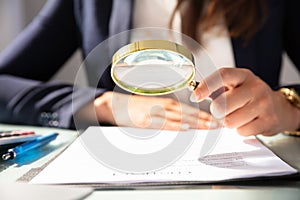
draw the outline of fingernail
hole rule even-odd
[[[181,129],[184,130],[188,130],[190,126],[188,125],[190,124],[185,123],[181,125]]]
[[[194,92],[193,92],[190,97],[190,101],[193,102],[198,102],[198,101]]]
[[[225,113],[224,112],[220,112],[212,102],[210,106],[210,111],[213,116],[217,119],[221,119],[225,117]]]
[[[217,128],[218,126],[218,124],[214,121],[208,121],[210,122],[206,122],[205,125],[210,128],[213,129]]]

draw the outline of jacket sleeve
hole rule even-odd
[[[16,77],[9,75],[0,75],[0,111],[0,121],[6,123],[22,124],[31,125],[44,126],[66,128],[75,129],[75,126],[73,116],[79,109],[91,101],[97,96],[101,95],[106,90],[86,87],[87,88],[82,88],[74,87],[71,85],[54,82],[44,82]]]
[[[28,26],[0,55],[0,74],[8,74],[31,79],[45,81],[49,80],[54,74],[73,53],[78,47],[78,36],[76,33],[76,24],[74,18],[72,0],[50,0],[35,18]]]
[[[50,0],[33,21],[0,55],[0,122],[59,127],[64,128],[75,128],[73,120],[73,114],[77,112],[80,108],[104,92],[104,89],[86,88],[73,88],[73,85],[52,82],[48,82],[52,76],[74,52],[78,48],[79,44],[76,24],[74,19],[73,4],[73,0]]]

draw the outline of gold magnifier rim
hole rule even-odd
[[[117,51],[115,53],[112,58],[111,76],[113,80],[118,86],[127,91],[132,92],[137,94],[148,95],[155,95],[166,94],[171,93],[186,86],[188,86],[191,81],[193,81],[195,74],[195,66],[193,54],[186,48],[184,46],[177,43],[166,40],[142,40],[140,41],[132,42],[122,47]],[[129,86],[124,84],[115,76],[114,72],[114,68],[117,67],[117,63],[121,60],[130,55],[136,52],[142,51],[145,50],[162,50],[174,52],[185,57],[190,62],[193,67],[193,71],[190,77],[186,79],[186,81],[176,86],[167,87],[160,89],[148,89],[150,90],[141,89]]]

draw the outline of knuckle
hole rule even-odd
[[[164,104],[166,106],[176,106],[177,104],[178,103],[174,100],[169,98],[167,99],[165,99]]]
[[[269,126],[267,127],[270,127],[268,131],[268,132],[272,132],[271,127],[276,127],[279,123],[280,125],[280,121],[276,115],[270,115],[269,119],[267,121],[269,122]]]
[[[271,110],[273,106],[272,99],[272,97],[265,92],[264,94],[263,92],[261,96],[257,96],[256,98],[257,106],[258,104],[257,108],[260,109],[261,112],[264,113],[270,112],[270,108]]]
[[[270,129],[266,129],[262,132],[258,134],[260,134],[266,136],[271,135],[271,130]]]
[[[265,136],[271,136],[275,134],[271,132],[265,132],[261,134]]]
[[[236,128],[235,125],[235,124],[232,118],[227,116],[224,118],[225,127],[226,126],[228,128]]]
[[[268,108],[268,100],[266,98],[262,98],[259,102],[259,106],[261,110],[262,109],[261,111],[267,112],[266,108]]]
[[[210,106],[210,110],[213,115],[218,118],[221,118],[225,116],[225,111],[226,113],[225,107],[224,109],[225,106],[219,102],[215,101],[212,101],[211,105]]]
[[[239,135],[244,136],[249,136],[249,131],[242,127],[238,127],[240,128],[237,128],[237,131]]]
[[[262,131],[258,134],[267,135],[271,135],[273,131],[274,133],[274,128],[278,125],[279,121],[279,119],[274,115],[270,114],[266,114],[266,115],[260,117],[261,123],[262,125],[263,123],[263,131]]]
[[[246,68],[243,68],[241,69],[243,72],[244,73],[248,76],[255,76],[252,71]]]
[[[222,78],[224,79],[229,78],[227,77],[231,74],[230,73],[228,68],[221,68],[220,70],[219,68],[219,73]]]

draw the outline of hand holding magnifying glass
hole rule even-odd
[[[193,54],[182,45],[172,42],[164,40],[144,40],[131,43],[119,49],[114,55],[112,61],[111,76],[116,84],[123,89],[132,93],[151,96],[152,95],[162,95],[174,92],[188,87],[191,91],[195,89],[199,83],[194,80],[195,74],[195,66]]]

